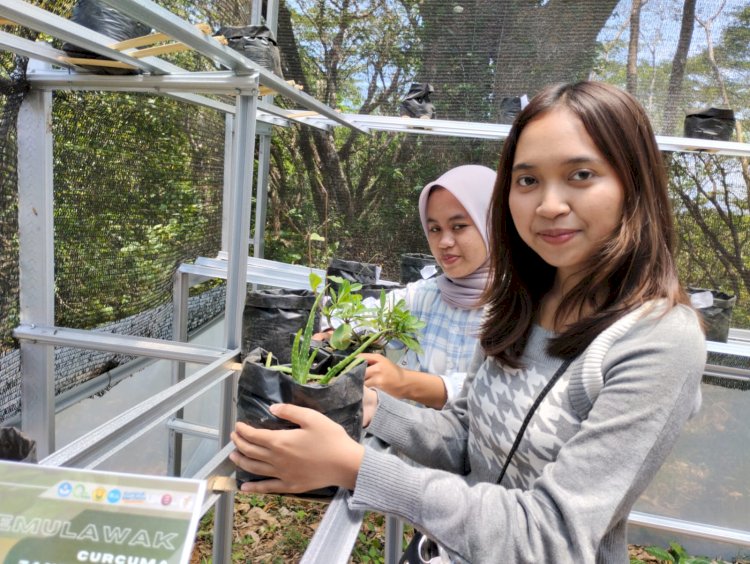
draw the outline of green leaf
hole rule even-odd
[[[329,342],[332,347],[337,350],[345,350],[352,345],[354,332],[350,324],[345,323],[338,326],[330,337]]]
[[[675,562],[673,555],[666,550],[662,548],[655,546],[650,546],[643,549],[650,555],[665,561],[668,562]]]

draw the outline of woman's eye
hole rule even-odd
[[[456,224],[451,228],[455,231],[458,231],[463,229],[468,226],[464,225],[466,224]]]
[[[441,230],[437,227],[434,226],[430,227],[429,227],[428,231],[431,233],[436,233],[440,231]]]
[[[594,175],[593,171],[587,170],[581,170],[574,173],[571,178],[577,181],[584,181],[592,179]]]
[[[529,176],[519,176],[516,182],[519,186],[524,187],[528,187],[534,184],[535,180],[533,177]]]

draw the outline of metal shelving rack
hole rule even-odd
[[[262,86],[338,123],[360,131],[367,131],[258,65],[221,44],[150,0],[103,0],[121,12],[185,44],[228,70],[212,72],[191,72],[153,56],[138,58],[110,47],[114,40],[21,0],[1,0],[0,17],[137,68],[144,74],[125,76],[105,76],[86,73],[66,60],[66,54],[44,43],[34,42],[0,31],[0,47],[31,59],[27,75],[32,89],[23,101],[18,120],[18,144],[20,323],[13,335],[20,340],[22,388],[22,429],[36,439],[41,464],[92,468],[169,418],[212,386],[221,383],[222,405],[218,435],[220,445],[229,445],[229,435],[235,420],[234,392],[235,380],[230,364],[238,359],[241,335],[241,319],[248,276],[256,267],[248,264],[248,252],[255,135],[270,135],[269,126],[290,124],[265,95],[263,111],[257,108]],[[217,109],[227,115],[223,232],[222,237],[226,256],[220,277],[227,279],[224,343],[222,348],[190,345],[179,340],[169,341],[54,326],[54,236],[53,229],[52,92],[59,89],[152,92]],[[54,370],[53,355],[55,345],[100,350],[175,361],[175,367],[190,362],[204,363],[205,367],[60,449],[55,450]],[[216,505],[214,562],[230,562],[234,494],[210,495],[203,509]],[[227,473],[225,447],[205,472],[221,470]],[[235,105],[219,102],[200,94],[227,94],[235,97]],[[184,322],[184,310],[175,313],[178,322]]]
[[[184,432],[212,432],[219,440],[219,452],[192,477],[201,478],[234,472],[227,458],[232,449],[228,434],[235,420],[233,371],[228,366],[238,358],[246,284],[251,283],[290,288],[306,288],[309,269],[264,260],[262,247],[271,127],[297,123],[322,129],[344,126],[364,132],[371,130],[501,140],[508,134],[508,125],[339,114],[261,67],[198,31],[194,27],[149,0],[102,0],[125,14],[177,39],[229,70],[206,73],[190,72],[156,57],[136,58],[110,47],[113,40],[21,0],[0,0],[0,16],[142,70],[144,74],[129,76],[94,76],[65,61],[66,54],[44,43],[35,43],[0,30],[0,48],[31,58],[27,77],[32,86],[19,114],[18,143],[21,308],[20,323],[13,334],[21,341],[23,429],[36,439],[42,464],[92,468],[158,425],[167,422],[177,438]],[[191,265],[181,265],[176,273],[174,289],[174,340],[170,341],[54,327],[54,262],[51,109],[52,91],[62,89],[154,92],[218,110],[226,114],[223,250],[216,259],[200,257]],[[61,449],[54,449],[54,379],[53,348],[57,346],[102,350],[174,361],[173,385]],[[224,343],[220,348],[186,344],[187,290],[192,283],[209,278],[227,279]],[[348,510],[346,492],[340,491],[332,502],[301,562],[347,562],[364,514]],[[223,385],[221,428],[207,431],[173,416],[216,383]],[[631,520],[635,523],[750,546],[749,533],[633,513]],[[214,562],[231,561],[232,494],[208,493],[202,511],[216,506]],[[743,157],[750,157],[750,144],[658,137],[661,150],[712,153]],[[750,340],[745,333],[727,343],[709,343],[709,350],[750,357]],[[259,161],[256,191],[256,231],[249,241],[255,136],[259,138]],[[262,85],[295,102],[305,111],[281,109],[272,103],[272,96],[259,96]],[[387,537],[386,562],[397,562],[401,539],[392,527]],[[177,452],[170,452],[170,472],[179,475],[179,439],[175,440]],[[268,0],[266,23],[275,28],[277,4]],[[188,378],[184,373],[184,362],[198,362],[206,366]],[[233,106],[200,94],[230,94],[236,98]],[[254,24],[259,22],[261,0],[253,0]],[[725,375],[726,368],[707,366],[707,371]],[[248,244],[253,243],[254,257],[248,257]]]

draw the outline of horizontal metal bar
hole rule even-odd
[[[741,381],[750,384],[750,370],[737,367],[726,366],[707,363],[704,369],[704,375],[724,379],[722,380]]]
[[[249,267],[284,273],[295,273],[308,278],[311,271],[323,277],[326,271],[323,269],[315,268],[302,265],[293,264],[255,257],[248,257],[247,261],[248,269]],[[224,262],[229,260],[227,251],[219,251],[215,259],[206,259],[202,256],[199,260],[216,260]]]
[[[385,131],[432,135],[453,136],[503,140],[508,136],[511,125],[444,120],[431,120],[390,116],[380,116],[349,114],[344,114],[345,118],[373,131]],[[664,151],[689,152],[703,152],[721,155],[746,157],[750,156],[750,144],[727,141],[720,141],[656,135],[656,139],[660,149]],[[304,123],[315,123],[333,125],[325,116],[302,116],[297,118],[289,117],[303,113],[298,110],[287,110],[279,114],[283,117]]]
[[[32,41],[0,30],[0,49],[10,51],[22,56],[43,61],[52,64],[68,68],[75,68],[74,64],[61,60],[68,56],[65,52],[55,49],[45,42],[37,41]]]
[[[233,476],[235,472],[234,464],[228,458],[229,454],[235,450],[233,443],[229,442],[201,468],[191,477],[194,479],[201,479],[206,480],[212,476]],[[221,495],[234,495],[231,492],[215,493],[207,488],[205,498],[202,507],[202,514],[204,514],[214,505]]]
[[[349,509],[347,501],[350,496],[348,490],[339,489],[331,502],[301,559],[299,564],[317,564],[323,562],[327,564],[344,564],[350,561],[351,553],[360,530],[364,516],[364,511]]]
[[[183,419],[170,419],[167,423],[167,427],[175,431],[180,433],[209,439],[218,440],[219,436],[218,430],[215,428],[189,422]]]
[[[741,530],[727,528],[696,522],[683,520],[635,511],[632,511],[629,516],[629,524],[681,534],[702,539],[744,546],[750,546],[750,532]]]
[[[225,367],[236,360],[239,355],[239,349],[228,352],[211,364],[203,368],[181,382],[168,388],[115,417],[66,446],[58,450],[39,462],[43,465],[94,468],[165,420],[177,411],[206,392],[210,388],[235,373]]]
[[[747,329],[731,328],[729,330],[728,340],[731,342],[739,342],[750,343],[750,330]]]
[[[310,289],[309,277],[310,273],[315,273],[323,278],[325,274],[324,270],[272,261],[253,257],[249,257],[247,263],[247,272],[246,283],[257,284],[289,289]],[[194,264],[184,264],[179,267],[180,272],[200,277],[225,279],[227,275],[227,261],[220,258],[214,259],[203,257],[198,257]],[[219,253],[219,256],[227,256],[225,254]]]
[[[20,325],[14,329],[13,334],[17,339],[26,340],[36,343],[85,349],[108,351],[135,356],[142,356],[204,364],[211,363],[224,356],[228,350],[220,348],[166,340],[103,332],[103,331],[71,329],[66,328],[29,325]]]
[[[143,92],[147,91],[225,94],[236,95],[258,95],[257,74],[238,75],[227,71],[174,73],[162,75],[105,75],[78,73],[71,73],[64,71],[49,71],[30,74],[28,79],[32,86],[37,88],[83,90],[131,91]]]
[[[351,122],[321,102],[289,85],[281,78],[250,59],[223,45],[213,38],[204,34],[168,10],[149,0],[101,0],[122,13],[145,23],[155,29],[166,34],[220,64],[236,72],[259,72],[261,84],[290,99],[301,104],[306,108],[313,109],[342,125],[363,132],[368,131]]]
[[[292,112],[279,107],[274,104],[258,100],[258,109],[266,113],[277,116],[286,120],[293,121],[304,125],[308,127],[313,127],[325,131],[330,131],[336,124],[332,122],[328,122],[324,123],[320,121],[304,121],[301,119],[291,117]]]
[[[285,279],[273,275],[247,272],[246,282],[252,284],[256,284],[287,289],[309,289],[309,281],[305,282]],[[179,267],[179,271],[190,275],[216,279],[227,279],[227,270],[226,266],[209,266],[184,264]]]
[[[111,38],[22,0],[0,0],[0,17],[5,17],[14,22],[37,31],[43,32],[92,52],[155,74],[161,74],[162,71],[150,62],[151,58],[138,59],[109,47],[115,41]]]
[[[736,341],[720,342],[708,340],[710,341],[706,341],[706,347],[708,352],[725,354],[730,355],[748,358],[750,358],[750,342]]]
[[[235,106],[196,94],[184,93],[165,92],[164,95],[178,100],[218,110],[225,113],[234,114],[235,110]],[[262,116],[258,113],[258,119],[267,121],[269,117],[273,117],[274,120],[279,120],[281,119],[274,116]],[[286,125],[286,123],[278,123],[274,122],[275,125]]]

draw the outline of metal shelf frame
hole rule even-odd
[[[137,58],[110,47],[114,40],[21,0],[0,0],[0,15],[20,25],[72,43],[97,54],[128,64],[142,73],[128,76],[91,74],[66,60],[66,54],[42,42],[34,42],[0,31],[0,47],[31,59],[26,74],[32,88],[19,109],[18,144],[20,322],[13,335],[20,340],[22,403],[21,427],[35,439],[42,464],[93,468],[157,425],[165,424],[178,435],[186,431],[218,438],[218,447],[231,444],[229,437],[235,421],[236,364],[241,338],[241,315],[245,300],[256,135],[270,136],[270,125],[287,125],[291,123],[276,112],[257,111],[261,84],[338,124],[366,133],[364,129],[243,56],[217,42],[153,2],[121,0],[109,4],[155,30],[166,33],[229,70],[210,72],[191,72],[156,57]],[[227,281],[223,348],[199,347],[182,342],[188,335],[176,332],[174,341],[151,339],[54,327],[54,274],[52,92],[58,90],[126,91],[151,92],[216,109],[226,114],[223,241],[226,258],[219,273],[209,273]],[[175,372],[183,376],[166,390],[137,405],[61,449],[55,449],[54,346],[102,350],[172,360]],[[170,419],[197,397],[216,384],[221,387],[221,408],[219,430],[210,430]],[[214,562],[230,561],[233,512],[233,493],[214,496],[215,514]],[[193,375],[184,379],[185,362],[209,363]],[[186,324],[186,305],[175,310],[175,327]],[[199,94],[225,95],[235,99],[232,105]],[[267,181],[267,165],[259,179],[259,186]],[[270,107],[273,96],[264,96],[264,103]]]

